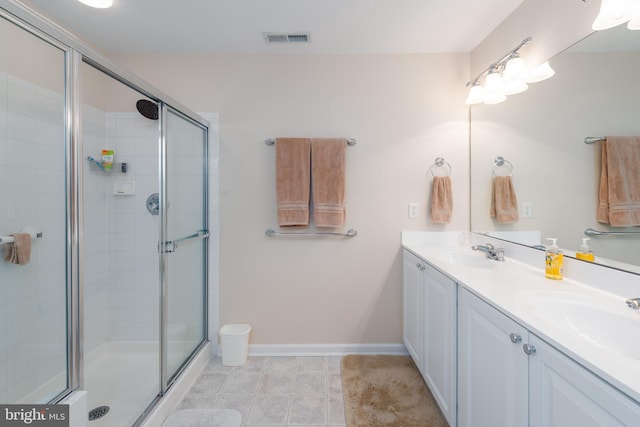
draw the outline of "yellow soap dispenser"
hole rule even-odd
[[[583,238],[582,240],[582,244],[578,252],[576,252],[576,258],[590,262],[594,262],[595,257],[594,256],[593,252],[589,249],[589,247],[587,243],[590,239],[591,238]]]
[[[553,243],[545,249],[545,276],[550,279],[557,280],[562,280],[563,276],[563,254],[557,245],[557,238],[546,238]]]

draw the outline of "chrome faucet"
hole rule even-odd
[[[634,298],[626,300],[626,305],[627,303],[628,307],[633,309],[634,310],[640,310],[640,298]]]
[[[487,243],[484,245],[475,245],[470,248],[473,250],[480,251],[485,253],[489,259],[500,261],[504,261],[504,248],[495,248],[491,243]]]

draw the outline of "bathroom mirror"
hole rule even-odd
[[[640,227],[610,227],[595,221],[600,172],[601,143],[585,144],[585,138],[612,135],[640,135],[640,83],[637,77],[640,72],[640,31],[631,31],[622,25],[613,29],[594,33],[550,60],[556,74],[550,79],[530,85],[529,90],[509,97],[505,102],[495,105],[475,105],[471,107],[471,230],[529,246],[547,244],[546,237],[555,237],[567,255],[575,255],[585,237],[584,231],[588,228],[604,231],[632,231],[638,234],[592,237],[589,243],[598,263],[640,274]],[[490,215],[492,172],[499,155],[513,164],[512,177],[519,206],[519,221],[509,224],[498,224]],[[498,174],[504,174],[503,169],[497,169]]]

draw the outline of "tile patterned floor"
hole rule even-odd
[[[340,357],[251,357],[243,367],[223,367],[219,358],[212,360],[205,368],[179,405],[178,409],[198,408],[236,409],[242,416],[242,426],[345,426],[344,409],[340,371]]]

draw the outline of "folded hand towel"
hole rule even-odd
[[[607,137],[606,141],[602,143],[602,150],[601,171],[597,217],[598,222],[610,224],[612,226],[640,226],[640,137]]]
[[[451,218],[453,204],[451,178],[448,176],[434,176],[433,183],[431,205],[431,218],[434,223],[449,223]]]
[[[495,176],[493,180],[493,186],[490,213],[492,218],[496,218],[498,223],[510,223],[518,221],[518,205],[514,187],[511,176]]]
[[[10,235],[14,238],[14,242],[5,245],[6,247],[4,260],[17,265],[25,265],[29,263],[31,250],[31,235],[28,233],[15,233]]]
[[[340,227],[345,224],[345,175],[346,139],[342,138],[332,139],[312,139],[312,187],[314,223],[319,227]]]
[[[275,143],[276,155],[276,195],[278,219],[279,226],[307,226],[309,222],[310,176],[310,164],[311,144],[309,139],[299,138],[277,138]]]

